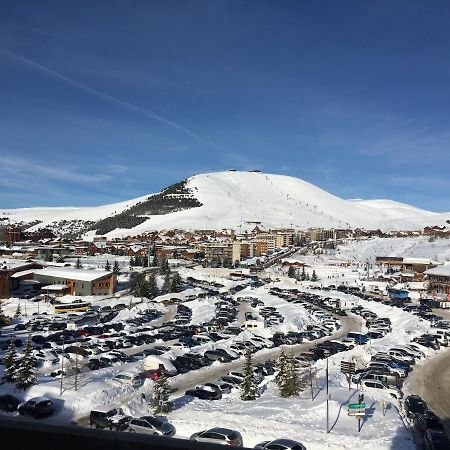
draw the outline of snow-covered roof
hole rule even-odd
[[[37,275],[54,277],[68,279],[84,281],[94,281],[98,279],[111,276],[113,273],[112,271],[108,271],[91,269],[88,270],[84,269],[78,269],[70,267],[46,267],[46,268],[38,270],[34,273]]]
[[[35,269],[29,269],[31,270],[26,270],[13,273],[10,278],[19,278],[23,276],[34,274],[34,272],[37,270]]]
[[[433,262],[428,258],[419,258],[405,257],[407,258],[403,258],[403,263],[406,264],[430,264]]]
[[[450,264],[446,264],[446,265],[441,266],[430,269],[429,269],[424,273],[427,275],[446,276],[450,276]]]
[[[65,289],[68,289],[68,286],[64,284],[64,285],[55,284],[53,285],[48,285],[41,288],[41,290],[54,291],[61,291]]]
[[[15,270],[19,269],[22,267],[26,267],[32,264],[28,261],[11,259],[1,259],[0,257],[0,269]]]

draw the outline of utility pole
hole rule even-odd
[[[63,334],[62,352],[61,357],[61,362],[60,389],[60,396],[62,396],[63,390],[63,386],[64,370],[65,346],[65,339]]]
[[[327,422],[326,426],[327,428],[326,430],[328,434],[330,432],[329,427],[329,373],[328,356],[326,359],[326,393],[327,399],[326,403],[327,413],[326,412],[327,416],[326,418]]]

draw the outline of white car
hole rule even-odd
[[[128,372],[119,372],[113,379],[113,380],[122,384],[131,386],[135,388],[139,388],[143,385],[143,381],[141,377],[132,373]]]
[[[397,388],[390,386],[388,386],[380,381],[370,379],[366,380],[362,379],[361,381],[361,385],[364,391],[368,393],[371,391],[376,392],[380,392],[382,391],[392,396],[397,399],[401,399],[403,396],[402,392]]]

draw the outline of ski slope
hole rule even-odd
[[[219,229],[224,228],[245,229],[250,227],[249,222],[259,221],[266,227],[293,227],[303,229],[310,227],[337,228],[358,228],[390,230],[419,229],[427,225],[443,225],[450,217],[450,213],[435,213],[390,200],[344,200],[300,179],[282,175],[237,171],[227,171],[197,175],[187,179],[187,186],[203,206],[164,215],[153,215],[143,223],[132,229],[117,229],[108,234],[111,238],[138,234],[145,231],[171,228],[194,229]],[[143,197],[115,204],[88,208],[31,208],[11,210],[0,210],[0,218],[7,218],[14,222],[38,220],[42,221],[38,228],[59,220],[88,220],[95,221],[118,213],[147,198]]]

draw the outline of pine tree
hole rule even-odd
[[[163,372],[156,381],[154,385],[153,393],[151,398],[150,403],[154,410],[154,414],[166,414],[172,410],[173,404],[169,399],[170,395],[170,386],[167,377]]]
[[[111,270],[111,266],[109,260],[107,260],[105,265],[104,268],[106,271],[110,271]]]
[[[313,270],[311,278],[311,281],[315,282],[319,280],[316,274],[315,270]]]
[[[9,382],[14,381],[16,373],[18,360],[17,359],[17,354],[15,345],[13,340],[8,349],[8,351],[4,359],[3,363],[5,367],[4,376],[4,380]]]
[[[289,266],[288,273],[288,277],[293,278],[295,278],[295,270],[293,266]]]
[[[167,272],[164,278],[163,289],[163,293],[167,293],[171,292],[171,280],[169,272],[168,274]]]
[[[159,290],[157,285],[156,278],[154,274],[150,274],[149,276],[148,285],[148,291],[149,295],[147,298],[153,299],[159,295]]]
[[[306,279],[305,267],[303,265],[301,276],[301,281],[305,281]]]
[[[252,359],[252,353],[250,349],[247,349],[245,355],[244,376],[244,380],[241,386],[241,394],[240,396],[242,401],[254,400],[260,396],[256,380]]]
[[[80,259],[81,258],[77,258],[76,264],[75,267],[77,269],[81,269],[82,267],[82,265]]]
[[[178,272],[175,272],[172,278],[171,289],[172,292],[179,292],[182,290],[182,286],[183,282],[181,277]]]
[[[277,372],[275,378],[276,383],[279,389],[281,395],[283,396],[282,393],[287,380],[287,357],[284,351],[285,350],[282,350],[276,364]]]
[[[281,396],[284,397],[298,396],[304,387],[299,377],[299,369],[297,361],[293,355],[288,355],[286,363],[286,380],[283,387],[282,392],[280,392]]]
[[[117,275],[120,273],[120,268],[117,260],[114,261],[113,269],[113,273]]]
[[[25,390],[36,383],[35,370],[35,359],[32,353],[31,338],[29,337],[26,344],[25,350],[23,356],[20,361],[16,373],[16,388],[23,390]]]

